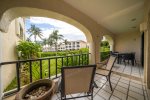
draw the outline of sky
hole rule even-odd
[[[31,27],[31,24],[33,24],[38,27],[42,30],[43,38],[48,38],[49,36],[49,34],[51,34],[53,30],[58,30],[59,32],[59,34],[63,35],[65,40],[66,38],[69,41],[82,40],[86,41],[86,38],[83,32],[74,26],[65,22],[58,20],[49,18],[39,17],[29,17],[31,18],[27,18],[25,21],[26,31]],[[42,39],[38,38],[36,39],[39,41]],[[30,35],[26,32],[27,37]],[[32,40],[34,40],[32,36],[31,39]]]

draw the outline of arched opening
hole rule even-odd
[[[28,18],[23,19],[25,20],[26,38],[27,38],[26,41],[30,41],[38,43],[42,48],[42,52],[59,52],[68,51],[81,50],[81,53],[83,50],[83,53],[88,51],[88,44],[84,33],[80,30],[74,26],[63,21],[57,20],[52,18],[40,17],[33,17],[31,16]],[[37,35],[36,35],[31,31],[34,31],[33,28],[36,28],[40,30],[40,33]],[[55,35],[55,37],[59,38],[57,39],[57,43],[54,42],[56,42],[53,36],[51,35]],[[66,53],[66,55],[70,55],[68,54]],[[56,34],[56,35],[54,34],[55,32]],[[54,45],[55,44],[57,45]]]
[[[68,23],[72,25],[73,25],[78,28],[85,34],[87,41],[89,45],[89,52],[93,54],[90,55],[90,61],[91,59],[90,63],[95,63],[95,55],[92,53],[94,53],[93,48],[93,44],[94,46],[92,35],[88,29],[80,23],[70,18],[60,14],[53,12],[39,9],[33,8],[27,8],[21,7],[23,8],[13,8],[8,10],[4,13],[2,18],[0,22],[0,27],[3,32],[5,31],[6,35],[9,29],[9,26],[13,20],[19,17],[25,17],[34,16],[52,18],[67,22]],[[6,17],[9,16],[11,17]],[[5,45],[4,43],[3,45]]]
[[[6,11],[3,15],[0,21],[0,28],[3,32],[7,32],[9,26],[12,20],[14,20],[16,18],[21,17],[25,17],[32,16],[52,18],[63,21],[72,25],[78,28],[79,29],[85,34],[87,42],[88,42],[89,46],[89,52],[91,53],[90,58],[90,60],[91,58],[90,63],[95,63],[95,55],[92,53],[94,52],[93,49],[93,44],[94,46],[93,40],[93,36],[89,29],[87,28],[85,27],[87,26],[81,25],[83,24],[71,18],[64,15],[60,14],[56,12],[46,10],[42,9],[35,8],[23,7],[14,7],[16,8],[12,8]]]
[[[114,51],[114,41],[112,37],[108,35],[104,35],[105,39],[105,40],[109,42],[110,50],[110,51]]]
[[[113,46],[114,48],[114,43],[112,37],[111,37],[108,35],[104,35],[101,40],[100,43],[100,54],[101,58],[100,56],[101,61],[102,61],[108,58],[109,56],[111,50],[113,53],[114,49]]]

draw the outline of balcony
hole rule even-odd
[[[143,68],[138,64],[137,64],[134,66],[131,65],[133,64],[127,64],[126,67],[123,63],[119,64],[116,62],[113,68],[113,72],[111,78],[112,85],[113,89],[113,91],[110,90],[109,84],[104,76],[96,75],[94,80],[98,86],[98,88],[94,88],[94,100],[148,100],[148,96],[147,89],[143,81]],[[48,76],[47,78],[52,79],[56,81],[57,82],[60,71],[60,68],[64,65],[69,66],[74,64],[75,65],[87,65],[89,61],[89,58],[88,58],[90,54],[83,54],[79,55],[75,55],[58,57],[48,58],[43,58],[31,60],[21,61],[5,62],[1,63],[1,67],[3,67],[3,65],[12,64],[16,64],[17,78],[17,89],[12,90],[5,93],[5,99],[3,100],[13,100],[15,97],[15,95],[11,96],[8,96],[14,93],[17,93],[20,89],[22,87],[20,81],[21,80],[20,75],[20,68],[22,63],[29,63],[30,73],[30,82],[31,84],[33,80],[32,73],[32,63],[35,62],[39,62],[40,66],[40,79],[46,78],[47,77],[43,77],[42,74],[43,71],[42,70],[43,67],[42,62],[43,60],[47,60],[48,62],[48,67],[47,65],[48,71]],[[53,66],[50,66],[50,64],[51,60],[55,60],[55,66],[56,70],[55,71],[55,75],[51,76],[51,73],[50,68]],[[60,93],[55,93],[52,98],[52,100],[59,100],[60,98]],[[70,96],[84,95],[82,92],[81,94],[67,95]],[[78,61],[74,62],[76,58],[79,58]],[[83,100],[88,100],[88,98],[83,98]],[[62,63],[60,64],[62,65],[58,66],[60,62]],[[66,63],[63,62],[66,60]],[[81,100],[81,97],[80,99],[77,100]]]
[[[93,63],[98,63],[100,55],[99,56],[100,41],[104,35],[106,36],[110,43],[110,48],[112,51],[125,52],[136,52],[136,58],[140,61],[142,57],[143,67],[138,64],[134,66],[121,64],[115,64],[113,70],[113,74],[111,78],[113,85],[114,92],[109,91],[108,83],[104,77],[95,76],[95,80],[99,87],[98,89],[94,89],[94,96],[95,100],[111,100],[109,99],[118,100],[148,100],[148,88],[150,88],[150,57],[150,48],[149,44],[150,30],[150,0],[133,0],[115,1],[111,0],[109,1],[101,0],[97,0],[89,1],[83,0],[81,4],[79,0],[38,0],[35,5],[35,0],[23,0],[18,2],[18,0],[11,1],[7,0],[3,0],[0,4],[0,14],[1,18],[0,25],[0,31],[1,35],[0,38],[1,42],[0,43],[1,47],[0,52],[0,60],[9,61],[6,58],[12,57],[14,53],[9,53],[6,51],[11,50],[12,52],[12,46],[16,45],[16,41],[10,40],[14,37],[9,33],[16,34],[16,29],[14,33],[8,28],[12,25],[10,23],[16,18],[24,16],[35,16],[59,19],[73,25],[81,30],[85,35],[89,43],[89,50],[91,54],[90,57],[85,64],[88,64],[89,60]],[[83,56],[75,55],[77,59],[82,59],[74,63],[74,57],[69,56],[63,57],[45,58],[23,61],[4,62],[0,63],[0,68],[8,64],[15,64],[14,69],[16,68],[17,76],[16,74],[17,84],[17,88],[4,94],[6,96],[19,91],[21,87],[20,78],[20,67],[23,63],[27,63],[30,65],[29,68],[30,73],[29,76],[29,83],[33,81],[32,76],[32,62],[38,62],[40,70],[39,72],[40,76],[39,79],[43,78],[43,66],[42,62],[45,60],[50,64],[46,67],[48,68],[47,75],[48,78],[55,77],[52,79],[57,79],[61,66],[65,65],[68,66],[73,64],[80,65],[84,64],[83,59],[90,56]],[[52,59],[57,63],[54,64],[55,71],[53,75],[50,70],[51,66],[50,65]],[[1,79],[0,82],[0,96],[2,96],[3,86]],[[55,94],[53,98],[55,100],[59,97],[59,94]],[[1,78],[6,77],[3,73],[0,69]],[[10,98],[4,98],[7,100],[11,100],[11,96]],[[70,50],[69,45],[67,45],[68,49],[66,50]],[[63,61],[70,62],[68,63],[63,63]],[[60,64],[56,62],[62,62]]]

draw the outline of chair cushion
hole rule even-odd
[[[109,72],[108,70],[98,69],[96,70],[96,74],[98,74],[106,76],[110,73]]]

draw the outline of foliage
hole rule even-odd
[[[109,52],[110,50],[110,48],[105,47],[101,47],[100,50],[100,52]]]
[[[38,44],[30,42],[24,41],[20,41],[16,48],[17,48],[18,53],[21,52],[21,59],[27,59],[36,58],[38,54],[39,51],[41,51],[41,46]]]
[[[101,45],[100,51],[101,55],[100,59],[101,57],[101,61],[102,61],[108,58],[110,54],[110,46],[108,41],[102,41],[100,45]]]
[[[50,34],[47,40],[48,45],[51,46],[54,44],[54,41],[52,37],[51,38],[51,34]]]
[[[89,51],[89,49],[87,48],[81,48],[80,51],[84,53],[88,53]]]
[[[63,43],[66,45],[71,43],[66,39],[64,39]]]
[[[48,41],[45,37],[42,42],[42,45],[44,45],[48,44]]]
[[[109,51],[105,52],[101,52],[100,51],[101,55],[100,59],[101,57],[101,61],[103,61],[109,57],[110,53]]]
[[[11,90],[17,87],[17,78],[15,77],[12,81],[7,87],[7,88],[4,89],[4,92]]]
[[[71,50],[61,51],[57,52],[57,56],[63,56],[75,54],[88,53],[89,52],[88,48],[82,48],[78,50],[74,50],[70,51]],[[54,52],[40,52],[38,53],[39,57],[47,57],[56,56],[56,53]]]
[[[58,42],[59,40],[63,40],[63,38],[64,36],[60,34],[58,34],[59,31],[58,30],[54,30],[52,33],[51,35],[50,33],[49,40],[51,42],[53,42],[51,43],[55,45],[55,49],[57,52],[57,48]]]
[[[101,54],[101,59],[102,61],[108,58],[110,53],[110,49],[109,42],[107,41],[102,41],[101,44],[100,52]]]
[[[36,26],[32,24],[31,27],[26,31],[30,34],[29,38],[32,38],[30,37],[34,36],[34,41],[36,42],[37,37],[41,38],[41,40],[43,35],[42,34],[42,30],[38,27],[36,27]]]
[[[110,48],[109,42],[107,41],[102,41],[100,45],[102,46],[100,47],[105,47]]]

